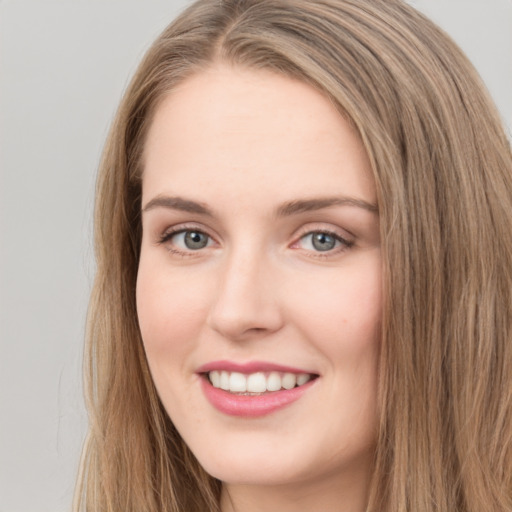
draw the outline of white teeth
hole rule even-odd
[[[297,377],[297,385],[300,386],[306,383],[311,379],[310,375],[306,374],[299,374]]]
[[[236,372],[232,372],[229,378],[229,391],[234,392],[243,392],[247,391],[247,380],[246,376],[241,373]]]
[[[267,382],[267,391],[276,391],[280,390],[282,386],[281,383],[281,377],[279,373],[275,372],[271,372],[268,377]]]
[[[280,376],[278,372],[274,372],[270,373],[267,379],[267,391],[278,391],[282,388],[281,383],[281,374]]]
[[[224,390],[229,391],[230,387],[229,378],[229,373],[225,371],[221,371],[223,372],[220,372],[220,388]]]
[[[218,371],[211,371],[209,375],[213,386],[217,388],[220,388],[221,386],[221,381],[220,372]]]
[[[251,374],[247,377],[247,391],[256,393],[261,392],[266,392],[266,381],[265,374],[261,372],[257,373]]]
[[[235,393],[260,393],[278,391],[282,389],[288,390],[306,383],[313,377],[307,373],[296,374],[288,372],[284,373],[274,371],[267,374],[263,372],[258,372],[247,375],[239,372],[217,371],[211,371],[208,375],[213,387],[218,388]]]
[[[282,387],[286,389],[291,389],[295,387],[297,382],[297,379],[295,374],[290,373],[286,373],[283,375],[282,382]]]

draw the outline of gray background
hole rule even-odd
[[[87,299],[94,272],[91,235],[91,214],[95,174],[105,136],[117,104],[128,79],[148,45],[188,1],[79,0],[0,0],[0,512],[57,512],[69,510],[82,441],[87,427],[82,397],[81,374],[82,343]],[[477,66],[499,107],[510,135],[512,124],[512,0],[410,0],[413,4],[428,14],[453,36]]]

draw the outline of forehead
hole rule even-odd
[[[294,194],[294,189],[306,185],[312,189],[311,194],[325,193],[325,186],[339,186],[341,194],[348,188],[369,198],[374,199],[373,182],[367,155],[356,133],[326,96],[307,84],[269,71],[243,69],[219,65],[190,77],[168,95],[158,107],[148,134],[144,155],[143,193],[145,197],[159,193],[176,193],[192,184],[202,189],[206,183],[212,191],[221,184],[224,190],[231,188],[248,192],[266,188],[268,195],[280,190]]]

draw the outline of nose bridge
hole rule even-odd
[[[238,339],[254,333],[272,332],[278,329],[281,323],[279,307],[277,303],[277,283],[272,279],[273,271],[272,266],[266,251],[257,249],[250,243],[234,249],[231,253],[227,254],[219,275],[218,286],[209,316],[210,327],[229,339]]]

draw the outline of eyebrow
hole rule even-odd
[[[373,213],[378,213],[378,209],[377,205],[358,198],[344,197],[327,197],[323,198],[316,198],[301,200],[295,200],[284,203],[277,208],[276,213],[276,217],[284,217],[307,212],[319,210],[335,206],[348,206],[357,207]],[[142,209],[143,213],[156,208],[161,207],[190,213],[194,213],[210,217],[214,216],[213,211],[203,203],[198,202],[180,197],[163,196],[159,195],[148,202]]]
[[[335,206],[351,206],[364,209],[373,213],[377,213],[378,209],[377,205],[360,199],[348,197],[328,197],[324,198],[317,198],[302,200],[296,200],[285,203],[277,209],[277,217],[294,215],[295,214],[318,210]]]
[[[177,197],[163,196],[159,195],[151,200],[143,207],[142,211],[143,213],[156,208],[161,207],[171,209],[213,217],[212,211],[205,205],[195,201]]]

